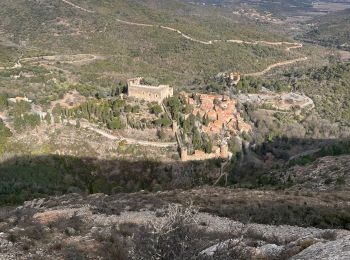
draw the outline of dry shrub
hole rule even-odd
[[[137,259],[145,259],[149,260],[162,259],[189,259],[193,257],[198,253],[200,245],[200,231],[196,226],[197,221],[195,217],[198,211],[194,208],[191,203],[185,207],[171,203],[166,210],[167,213],[163,220],[155,223],[150,223],[146,226],[141,227],[141,231],[135,238],[135,253]]]

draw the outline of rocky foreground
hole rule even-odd
[[[343,229],[322,229],[311,227],[301,227],[285,225],[271,225],[250,223],[249,218],[244,223],[220,216],[214,212],[210,213],[202,206],[195,202],[193,194],[215,193],[213,188],[202,188],[197,190],[164,192],[153,194],[144,193],[111,195],[97,194],[86,196],[74,194],[30,201],[15,209],[2,208],[0,214],[0,259],[333,259],[350,259],[350,231]],[[178,200],[181,195],[191,199],[181,205]],[[252,194],[252,201],[257,194]],[[233,195],[227,192],[228,197]]]

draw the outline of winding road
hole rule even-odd
[[[179,34],[183,37],[191,41],[207,45],[212,45],[216,43],[221,43],[223,42],[240,44],[257,45],[270,45],[274,46],[289,45],[293,45],[289,47],[286,47],[285,51],[289,51],[292,49],[301,48],[304,46],[300,43],[284,42],[280,42],[258,41],[246,41],[234,39],[230,40],[214,40],[204,41],[196,39],[188,35],[177,29],[171,27],[160,25],[147,24],[141,23],[131,22],[119,19],[116,19],[117,22],[123,23],[129,25],[139,26],[144,27],[159,28],[167,30],[178,33]]]
[[[273,69],[274,68],[283,66],[293,64],[299,62],[305,61],[308,60],[308,57],[301,57],[303,58],[299,58],[276,63],[268,66],[267,68],[262,71],[251,73],[243,74],[246,76],[250,76],[254,77],[261,76],[265,74],[269,71]]]
[[[298,43],[286,42],[284,41],[280,42],[258,41],[246,41],[234,39],[230,40],[216,40],[204,41],[196,39],[190,36],[185,34],[181,31],[177,29],[165,26],[159,25],[148,24],[125,21],[120,19],[115,20],[124,24],[144,27],[159,28],[175,32],[179,34],[186,39],[194,42],[203,44],[208,45],[212,45],[216,43],[222,43],[222,42],[239,44],[258,45],[270,45],[275,46],[288,45],[284,51],[289,51],[293,49],[302,48],[304,44]],[[246,76],[261,76],[274,68],[292,64],[299,62],[302,62],[308,60],[308,57],[295,58],[297,59],[288,60],[276,63],[270,65],[265,69],[261,71],[257,72],[244,74]]]
[[[283,41],[279,42],[259,41],[246,41],[234,39],[230,40],[213,40],[205,41],[194,38],[188,35],[177,29],[167,26],[150,24],[127,21],[119,19],[116,19],[116,21],[125,24],[134,26],[138,26],[152,28],[158,28],[174,32],[180,35],[184,38],[193,42],[194,42],[206,45],[212,45],[216,43],[221,43],[223,42],[239,44],[258,45],[267,45],[276,46],[287,45],[285,51],[289,51],[293,49],[302,48],[304,44]],[[246,76],[261,76],[274,68],[288,65],[308,60],[308,57],[303,57],[275,63],[270,65],[265,69],[261,71],[257,72],[244,74]],[[86,9],[71,2],[67,0],[60,0],[65,3],[81,11],[91,13],[95,11]]]

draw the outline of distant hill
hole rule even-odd
[[[350,50],[350,9],[346,9],[346,10],[329,14],[330,15],[322,16],[312,21],[314,25],[313,29],[306,33],[303,37],[307,40],[326,46],[332,46],[344,49]]]
[[[77,8],[61,0],[43,1],[5,0],[1,2],[0,17],[0,39],[5,38],[22,46],[15,57],[19,56],[19,52],[23,51],[24,57],[48,54],[76,54],[80,53],[97,54],[105,58],[85,67],[82,70],[95,73],[97,78],[102,74],[116,73],[124,78],[137,75],[156,78],[160,80],[178,84],[191,82],[198,75],[213,75],[219,72],[229,70],[235,70],[243,72],[249,72],[263,70],[269,64],[294,57],[296,52],[289,53],[285,52],[283,47],[221,43],[206,45],[191,41],[174,32],[163,30],[158,27],[142,27],[120,23],[116,19],[149,24],[170,26],[180,30],[184,33],[203,41],[219,39],[260,40],[277,41],[283,38],[259,28],[254,24],[235,20],[231,17],[229,12],[219,8],[205,8],[188,4],[178,1],[164,0],[160,1],[150,0],[145,1],[135,0],[98,1],[94,0],[85,1],[71,0],[75,4],[83,8]],[[0,63],[14,63],[16,59],[7,53],[0,51]]]

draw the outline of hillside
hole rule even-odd
[[[144,192],[130,194],[121,194],[109,196],[101,194],[86,196],[72,194],[28,201],[16,209],[1,209],[1,250],[0,257],[4,259],[31,259],[35,258],[56,259],[152,259],[155,254],[161,259],[316,259],[345,259],[350,255],[346,246],[350,235],[349,231],[341,229],[324,229],[283,225],[283,221],[297,221],[308,222],[314,225],[318,223],[327,224],[321,221],[335,221],[346,201],[340,201],[336,208],[328,207],[328,200],[335,197],[328,194],[299,194],[291,195],[278,192],[254,191],[232,191],[228,189],[216,189],[206,187],[186,192],[181,191],[163,192],[152,194]],[[264,219],[273,225],[249,223],[251,210],[262,214],[252,216]],[[296,214],[292,216],[287,214],[291,206]],[[279,212],[279,219],[269,219],[272,215],[276,217]],[[336,226],[338,222],[330,222],[328,225]],[[241,209],[235,207],[232,202],[236,203]],[[253,205],[247,201],[259,202]],[[277,209],[273,203],[279,204]],[[342,198],[339,193],[337,199]]]
[[[269,77],[270,80],[274,80],[278,79],[282,82],[288,82],[293,88],[296,91],[304,93],[311,98],[315,102],[316,110],[321,118],[330,120],[332,122],[339,122],[340,124],[348,126],[350,117],[350,105],[348,101],[350,93],[350,62],[335,62],[325,66],[316,66],[309,68],[300,69],[295,67],[287,72],[282,72],[279,76],[275,75]]]
[[[348,189],[350,181],[350,176],[348,172],[350,159],[350,156],[344,155],[345,156],[333,157],[324,157],[319,159],[312,163],[302,166],[298,165],[291,168],[285,171],[277,171],[274,176],[282,182],[286,183],[290,182],[289,187],[294,190],[308,190],[306,189],[322,191],[327,190],[335,190]]]
[[[20,45],[15,55],[9,55],[7,51],[1,53],[0,59],[3,64],[13,65],[16,59],[22,52],[24,57],[38,56],[50,54],[92,54],[99,55],[101,59],[74,71],[75,75],[80,75],[83,81],[90,81],[85,74],[94,74],[95,78],[112,78],[118,75],[123,78],[139,75],[178,84],[191,83],[196,77],[206,75],[216,75],[218,72],[232,70],[246,73],[260,71],[273,63],[300,57],[297,50],[290,52],[285,51],[285,46],[274,46],[267,44],[249,44],[220,42],[210,45],[192,41],[183,37],[175,32],[159,28],[158,25],[175,28],[185,34],[202,41],[235,39],[241,41],[257,41],[261,40],[274,42],[286,39],[257,27],[252,23],[236,20],[229,16],[224,9],[213,8],[209,9],[190,5],[174,1],[127,1],[123,0],[113,1],[75,1],[77,5],[81,5],[83,9],[75,7],[61,0],[49,1],[26,1],[20,0],[10,1],[2,2],[0,28],[3,32],[1,37]],[[118,19],[130,22],[151,24],[156,27],[144,27],[121,23]]]
[[[184,260],[235,259],[269,260],[350,259],[350,62],[346,60],[346,51],[334,47],[345,47],[348,35],[348,10],[326,15],[347,6],[347,1],[247,0],[0,0],[0,259],[96,260]],[[305,28],[317,29],[296,40],[296,36],[305,32]]]
[[[306,40],[315,42],[322,45],[327,46],[337,47],[346,50],[350,50],[350,9],[346,9],[346,10],[333,13],[328,15],[322,16],[311,21],[312,25],[312,29],[303,36]]]

